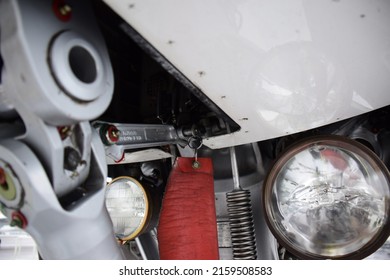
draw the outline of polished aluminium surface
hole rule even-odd
[[[125,152],[127,151],[136,149],[156,147],[173,144],[183,143],[184,139],[181,139],[176,130],[172,125],[151,124],[134,124],[112,123],[97,121],[93,125],[105,143],[106,156],[108,164],[122,164],[132,162],[138,162],[171,157],[171,155],[161,150],[151,149],[135,152]],[[114,127],[117,131],[117,138],[115,142],[111,143],[107,143],[106,126]]]
[[[383,0],[306,1],[302,0],[282,1],[249,0],[245,1],[226,1],[214,0],[205,2],[193,0],[184,1],[176,0],[161,1],[143,0],[104,0],[109,5],[196,86],[240,126],[241,130],[233,134],[206,139],[203,143],[213,149],[258,141],[290,134],[342,120],[390,104],[389,88],[390,62],[390,2]]]

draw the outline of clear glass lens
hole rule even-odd
[[[307,252],[317,255],[328,257],[335,257],[350,254],[360,249],[376,236],[383,228],[387,220],[389,192],[387,179],[377,164],[364,154],[356,151],[352,152],[342,146],[320,144],[322,145],[313,145],[293,155],[281,168],[273,183],[271,197],[271,218],[277,230],[291,247],[300,252]]]
[[[141,229],[144,225],[147,213],[147,205],[146,196],[141,186],[128,178],[120,178],[112,182],[107,189],[106,194],[106,206],[107,208],[114,226],[114,231],[118,239],[127,239]]]

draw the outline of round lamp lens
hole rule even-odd
[[[123,240],[131,240],[138,236],[142,231],[145,226],[148,214],[148,206],[149,208],[148,199],[145,190],[139,182],[130,177],[120,177],[113,180],[108,186],[106,192],[106,206],[114,226],[114,231],[118,239]]]
[[[264,202],[269,226],[281,244],[299,257],[306,258],[363,258],[379,248],[387,238],[389,234],[389,204],[390,198],[389,181],[389,174],[383,163],[366,147],[354,141],[341,137],[321,137],[304,141],[287,150],[276,163],[270,172],[265,182],[264,189]]]

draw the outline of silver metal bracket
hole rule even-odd
[[[136,161],[138,157],[131,156],[127,155],[126,151],[131,150],[148,148],[147,151],[142,153],[147,159],[151,160],[164,158],[168,158],[172,156],[168,152],[154,149],[149,149],[150,148],[181,143],[183,146],[187,144],[186,140],[179,137],[175,128],[170,125],[165,125],[151,124],[147,125],[141,124],[130,124],[110,123],[98,121],[93,124],[94,127],[98,132],[105,146],[107,160],[109,164],[127,163]]]

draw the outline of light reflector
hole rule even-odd
[[[302,258],[315,259],[331,258],[336,259],[351,259],[362,258],[372,253],[382,245],[389,235],[390,228],[389,224],[390,208],[389,173],[384,165],[376,155],[363,145],[347,138],[336,136],[310,138],[295,145],[288,149],[277,161],[266,178],[264,186],[264,204],[268,225],[281,244],[285,246],[292,253]]]
[[[136,180],[130,177],[118,177],[108,184],[106,192],[106,206],[114,226],[114,231],[117,238],[124,241],[133,239],[139,235],[143,231],[147,224],[149,212],[149,205],[147,193],[142,185]]]

